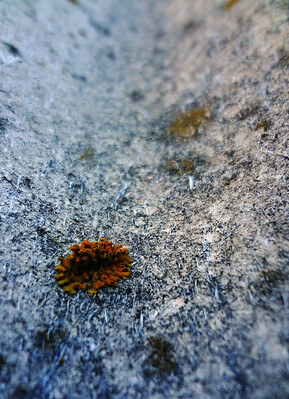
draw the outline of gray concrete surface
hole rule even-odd
[[[105,398],[289,398],[289,384],[288,183],[288,76],[289,56],[288,33],[288,1],[241,0],[226,10],[222,1],[157,0],[80,0],[76,2],[65,0],[36,1],[0,0],[0,23],[1,244],[0,313],[0,396],[5,399],[40,398],[50,399]],[[93,297],[83,292],[71,297],[57,285],[54,279],[58,256],[66,256],[70,245],[86,239],[97,240],[103,236],[127,247],[134,261],[130,277],[115,288],[106,288]],[[207,115],[197,134],[182,136],[170,134],[169,127],[180,113],[201,106]]]

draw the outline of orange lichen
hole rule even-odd
[[[129,274],[129,267],[133,260],[129,257],[128,250],[120,245],[114,245],[110,240],[109,243],[105,237],[99,241],[95,242],[91,242],[87,240],[83,241],[81,245],[75,244],[69,248],[73,253],[64,258],[59,256],[60,264],[54,269],[58,272],[55,277],[58,283],[66,291],[71,294],[75,294],[79,290],[87,291],[92,294],[97,292],[101,288],[105,286],[116,286],[119,279],[126,279]]]
[[[258,130],[263,129],[264,132],[267,132],[271,125],[271,121],[267,119],[264,119],[262,120],[256,124],[255,129],[253,130]]]
[[[176,364],[173,357],[172,352],[172,348],[169,342],[165,340],[161,337],[157,337],[148,339],[149,344],[151,347],[151,351],[146,361],[147,365],[151,365],[154,370],[145,369],[145,374],[148,376],[156,371],[162,376],[172,373],[176,368]]]
[[[192,160],[188,159],[179,159],[181,160],[172,161],[174,160],[168,161],[167,160],[166,166],[167,170],[172,174],[176,174],[191,173],[193,172],[195,168],[195,164]]]
[[[81,156],[81,160],[83,161],[87,160],[91,159],[90,160],[94,158],[95,154],[94,155],[94,151],[92,147],[87,147],[83,152]]]
[[[233,6],[239,2],[239,0],[229,0],[225,2],[222,7],[223,10],[226,11],[233,7]]]
[[[192,137],[196,134],[198,134],[200,128],[203,124],[206,116],[206,108],[202,107],[195,107],[179,115],[171,125],[170,130],[171,134],[180,136],[185,137]]]

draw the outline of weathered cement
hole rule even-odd
[[[65,0],[36,1],[2,0],[0,4],[0,41],[1,227],[1,274],[0,289],[1,311],[0,397],[5,398],[249,398],[284,398],[289,396],[289,352],[288,215],[286,211],[288,172],[288,5],[286,1],[241,0],[228,11],[222,9],[223,1],[160,0],[156,1],[79,0],[78,4]],[[84,239],[96,240],[103,236],[126,246],[134,260],[131,276],[114,288],[109,288],[90,298],[85,292],[71,297],[58,287],[53,277],[58,255],[67,255],[69,246]],[[184,139],[170,136],[168,127],[178,112],[196,106],[206,107],[207,120],[196,136]],[[169,353],[155,353],[147,339],[159,337],[171,345]]]

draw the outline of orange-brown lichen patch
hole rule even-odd
[[[83,152],[81,155],[81,160],[84,161],[89,159],[93,159],[95,155],[94,152],[93,148],[91,147],[87,147]]]
[[[184,137],[191,137],[198,133],[200,128],[204,122],[206,115],[206,108],[202,107],[196,107],[189,110],[184,113],[179,115],[171,125],[170,128],[170,132],[175,135],[178,135]]]
[[[169,374],[173,372],[176,368],[176,364],[173,357],[172,352],[172,348],[169,342],[165,340],[161,337],[152,338],[148,339],[149,344],[151,347],[151,351],[147,359],[147,364],[152,366],[155,371],[158,371],[159,375]],[[154,370],[146,370],[145,373],[149,376]]]
[[[60,264],[54,269],[58,272],[55,277],[58,283],[66,291],[71,294],[75,294],[79,290],[87,291],[92,294],[97,292],[101,288],[105,286],[116,286],[119,279],[126,279],[129,274],[129,268],[133,260],[129,257],[128,250],[120,245],[114,245],[110,240],[109,243],[105,237],[99,241],[95,242],[91,242],[87,240],[83,241],[81,245],[75,244],[69,248],[73,253],[64,258],[59,256]]]
[[[229,10],[229,9],[239,2],[239,0],[229,0],[227,1],[223,4],[222,9],[225,11]]]
[[[179,160],[175,160],[177,161],[170,160],[172,161],[167,161],[166,166],[167,170],[172,174],[176,174],[191,173],[193,172],[195,168],[195,164],[192,160],[186,159],[183,159]]]
[[[255,128],[254,129],[254,130],[258,130],[263,129],[265,133],[266,132],[268,131],[271,125],[271,121],[267,119],[264,119],[262,120],[256,124]]]

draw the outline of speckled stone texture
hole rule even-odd
[[[227,8],[224,0],[191,1],[187,0],[60,0],[40,1],[0,0],[0,129],[1,235],[0,304],[0,397],[4,399],[138,399],[285,398],[289,397],[288,140],[289,6],[286,0],[243,0],[232,2]],[[93,295],[82,292],[71,296],[59,287],[54,279],[58,256],[68,256],[68,247],[83,240],[98,241],[103,236],[127,248],[133,261],[130,277],[115,288],[106,288]],[[181,114],[196,108],[205,110],[205,117],[198,129],[185,137],[170,132],[170,127]]]

